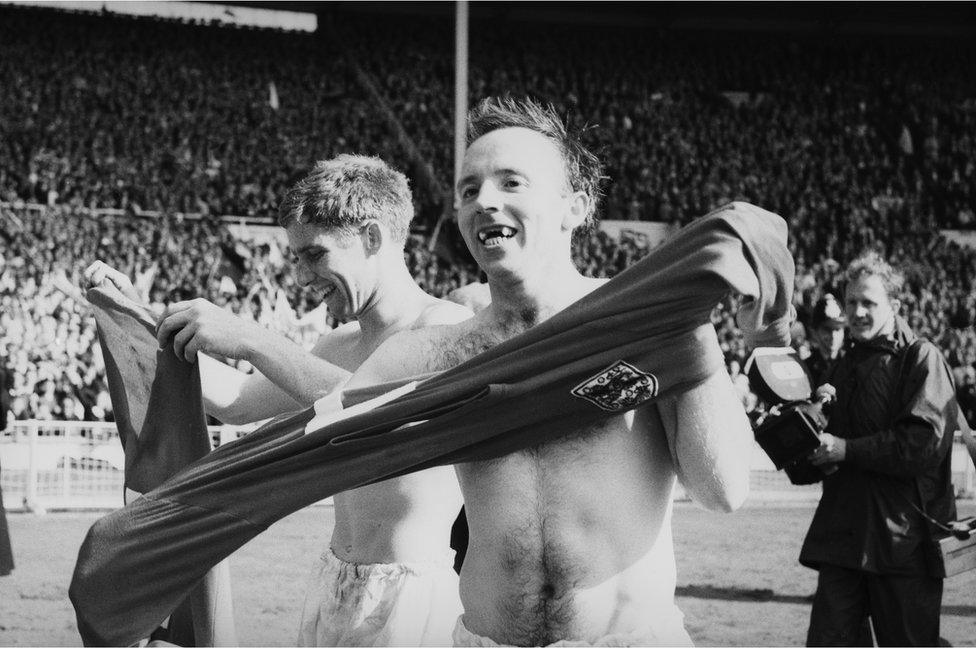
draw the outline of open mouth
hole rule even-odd
[[[505,241],[512,238],[517,234],[517,230],[509,226],[503,225],[493,225],[483,228],[477,232],[477,236],[479,240],[483,245],[488,247],[500,245]]]

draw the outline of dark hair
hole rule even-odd
[[[294,223],[319,225],[325,228],[351,232],[366,220],[375,219],[388,227],[394,240],[405,244],[414,211],[409,183],[404,175],[376,157],[342,154],[333,159],[318,162],[310,173],[287,192],[279,208],[278,223],[284,228]]]
[[[603,173],[603,166],[598,157],[584,146],[581,138],[585,129],[570,131],[551,103],[543,105],[529,98],[517,99],[506,97],[490,97],[484,99],[468,113],[467,145],[493,130],[515,127],[527,128],[541,134],[555,144],[561,155],[569,188],[573,191],[582,191],[591,199],[583,226],[591,227],[594,223],[597,205],[602,194],[602,187],[607,178]]]

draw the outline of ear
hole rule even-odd
[[[591,198],[584,191],[576,191],[566,197],[567,205],[567,209],[565,210],[562,225],[562,230],[571,232],[581,225],[585,221],[591,202]]]
[[[895,298],[890,300],[890,303],[893,313],[897,315],[900,313],[901,306],[901,302],[899,299]]]
[[[365,251],[367,255],[377,254],[381,249],[387,234],[381,225],[376,220],[369,220],[362,226],[361,235]]]

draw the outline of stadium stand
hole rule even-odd
[[[0,10],[0,158],[0,305],[0,349],[13,371],[12,419],[111,419],[101,362],[91,343],[95,333],[82,305],[55,287],[76,282],[84,264],[98,257],[143,280],[146,297],[157,304],[198,295],[301,338],[316,332],[296,325],[313,308],[291,278],[284,250],[272,243],[250,244],[234,239],[217,216],[273,217],[282,191],[316,160],[345,150],[380,155],[408,172],[414,188],[419,227],[406,253],[418,282],[436,295],[478,278],[464,257],[431,253],[425,234],[450,204],[453,23],[448,16],[339,13],[326,19],[317,36],[5,7]],[[606,218],[681,224],[729,200],[749,200],[782,214],[790,223],[798,274],[796,304],[804,315],[824,291],[836,290],[839,267],[865,247],[875,247],[908,269],[907,316],[918,331],[939,343],[957,373],[962,393],[976,393],[975,253],[933,233],[939,229],[976,228],[976,47],[966,42],[842,37],[830,40],[779,34],[752,40],[723,32],[700,37],[595,26],[537,25],[514,21],[491,35],[471,30],[471,101],[494,93],[532,94],[554,102],[605,153],[610,181],[601,214]],[[596,231],[576,242],[576,261],[590,275],[611,276],[648,251],[641,242]],[[744,348],[725,303],[713,315],[729,363],[743,363]]]

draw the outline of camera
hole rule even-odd
[[[777,348],[761,347],[755,349],[747,361],[744,370],[751,387],[766,407],[765,413],[754,423],[753,430],[757,442],[773,463],[777,470],[784,470],[792,483],[798,485],[812,484],[821,481],[824,476],[836,470],[835,465],[815,466],[808,459],[809,454],[820,446],[819,436],[827,426],[827,417],[824,411],[825,399],[814,399],[812,381],[809,371],[793,349],[788,347]]]

